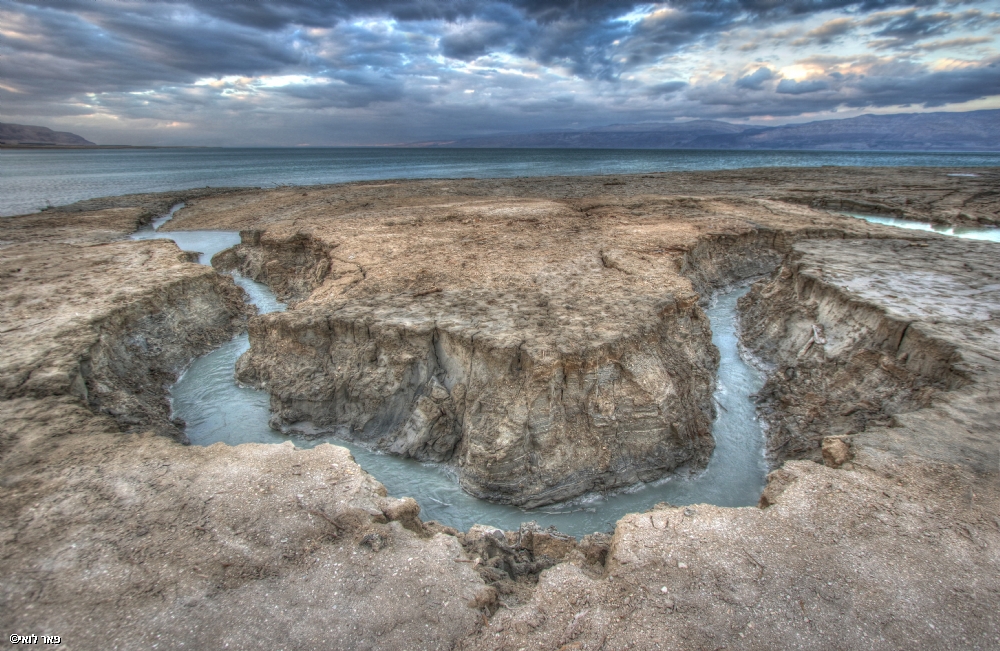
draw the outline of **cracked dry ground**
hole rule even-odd
[[[353,648],[434,649],[1000,648],[1000,539],[997,424],[1000,262],[991,245],[887,229],[817,210],[843,207],[938,220],[997,222],[997,170],[981,170],[978,179],[946,177],[947,170],[836,170],[822,169],[556,179],[398,182],[259,191],[200,191],[96,200],[38,215],[4,219],[0,229],[0,617],[5,633],[61,635],[67,648]],[[760,508],[661,507],[619,520],[611,539],[570,540],[545,532],[456,531],[421,521],[413,501],[389,495],[338,446],[182,446],[166,408],[164,386],[187,361],[245,328],[248,317],[233,283],[163,241],[121,242],[129,232],[179,199],[189,203],[168,228],[246,230],[243,246],[218,261],[254,274],[295,304],[286,317],[249,317],[251,333],[280,345],[307,320],[339,314],[380,327],[401,311],[415,324],[429,314],[494,326],[494,339],[536,337],[535,358],[586,351],[592,341],[631,333],[632,321],[700,317],[696,298],[728,283],[774,269],[743,301],[744,343],[775,365],[761,400],[777,461]],[[278,415],[315,407],[291,380],[275,392]],[[645,308],[651,298],[682,307],[669,313]],[[264,356],[253,367],[280,376],[277,362]],[[690,377],[696,394],[698,373],[672,368],[667,375]],[[455,400],[462,452],[465,419]],[[805,346],[820,325],[826,342]]]

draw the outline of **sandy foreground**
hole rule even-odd
[[[570,178],[374,182],[268,190],[210,189],[100,199],[0,221],[0,627],[4,635],[59,635],[65,648],[484,649],[1000,648],[1000,259],[995,245],[875,225],[836,214],[851,211],[966,225],[1000,223],[1000,171],[924,169],[821,168]],[[236,368],[241,380],[269,391],[278,429],[309,420],[400,455],[455,465],[464,489],[483,498],[530,506],[664,476],[680,465],[704,463],[711,451],[712,389],[718,361],[701,304],[717,288],[761,277],[740,305],[743,345],[771,365],[768,383],[757,397],[775,467],[758,508],[658,507],[580,541],[529,527],[506,533],[484,525],[463,533],[420,520],[416,502],[387,492],[339,446],[297,450],[291,445],[186,446],[180,425],[170,420],[167,388],[188,361],[249,328],[252,347]],[[165,228],[241,230],[244,242],[201,267],[169,241],[128,241],[127,235],[181,200],[187,204]],[[292,309],[255,317],[230,277],[215,270],[236,269],[270,286]]]

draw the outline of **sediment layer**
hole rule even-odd
[[[386,497],[385,488],[359,468],[347,450],[327,444],[305,452],[288,445],[179,446],[180,433],[168,419],[167,391],[181,367],[245,328],[248,306],[232,279],[197,263],[167,240],[86,246],[62,244],[5,247],[0,264],[0,530],[0,624],[6,629],[52,632],[70,649],[147,648],[166,643],[194,648],[315,647],[317,639],[338,648],[365,648],[358,640],[378,640],[381,646],[439,648],[468,634],[497,601],[497,590],[486,586],[471,565],[452,562],[464,554],[460,539],[423,527],[414,501]],[[245,626],[248,621],[268,622],[264,630]],[[305,626],[299,619],[305,613],[316,613]],[[294,601],[296,608],[274,607]]]

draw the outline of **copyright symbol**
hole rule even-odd
[[[9,639],[12,644],[17,644],[20,637],[16,634],[11,634]]]

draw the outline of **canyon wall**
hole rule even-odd
[[[292,311],[253,318],[249,328],[251,348],[237,364],[238,380],[270,392],[274,429],[318,435],[331,432],[407,458],[454,464],[463,487],[476,497],[530,507],[652,480],[684,467],[702,468],[714,447],[710,432],[715,413],[711,397],[718,360],[702,305],[718,289],[771,271],[798,237],[841,238],[851,233],[842,226],[807,223],[784,229],[735,219],[728,215],[777,215],[786,220],[811,211],[754,200],[655,197],[645,201],[642,229],[622,228],[622,237],[591,242],[585,229],[598,232],[621,218],[619,208],[594,202],[570,214],[563,205],[527,203],[504,206],[504,222],[491,224],[474,206],[452,205],[446,225],[434,225],[426,215],[394,215],[386,231],[431,242],[411,259],[387,259],[383,232],[369,241],[350,224],[328,235],[289,228],[243,232],[243,244],[214,258],[216,267],[241,270],[298,303]],[[501,238],[523,222],[532,230],[550,226],[556,237],[517,241],[505,263],[468,256],[462,264],[427,272],[428,258],[455,259],[457,247],[485,241],[493,228]],[[671,222],[672,213],[712,220],[704,233],[691,232],[690,221]],[[497,269],[515,279],[505,292],[486,289]],[[421,269],[406,287],[385,288],[415,269]],[[435,239],[441,227],[456,230],[444,248]],[[554,270],[537,262],[545,257],[561,261]],[[546,211],[561,219],[548,226]]]
[[[271,285],[281,296],[297,301],[292,311],[252,319],[249,329],[251,349],[236,365],[239,381],[270,392],[273,428],[309,434],[335,433],[404,457],[454,464],[464,489],[480,498],[530,507],[655,479],[684,467],[702,468],[712,451],[713,392],[717,355],[701,304],[716,289],[769,271],[781,260],[781,250],[800,234],[729,217],[727,213],[793,217],[811,211],[748,200],[725,202],[695,198],[649,198],[643,219],[624,218],[616,207],[595,203],[575,208],[547,201],[461,202],[428,210],[413,207],[341,221],[336,230],[303,230],[283,224],[264,231],[244,231],[242,245],[216,256],[213,265],[238,270]],[[800,226],[801,236],[844,236],[844,228]],[[476,253],[499,240],[510,241],[504,260]],[[711,230],[698,234],[685,219],[694,214],[710,221]],[[401,241],[413,248],[400,256]]]
[[[328,248],[322,241],[302,233],[280,236],[257,230],[240,231],[241,244],[216,254],[212,260],[212,265],[219,270],[234,271],[257,282],[266,284],[281,301],[294,304],[306,298],[312,291],[326,280],[331,271],[344,273],[329,255]],[[358,272],[356,265],[350,265],[349,271]]]
[[[454,315],[437,321],[430,313],[388,298],[378,305],[342,305],[329,311],[305,310],[256,318],[250,324],[251,350],[238,363],[239,380],[271,391],[275,426],[286,429],[308,420],[308,428],[332,429],[342,436],[370,442],[394,454],[429,461],[454,461],[465,489],[479,497],[529,506],[557,501],[594,489],[608,489],[658,477],[685,463],[704,464],[713,446],[710,435],[712,374],[717,361],[707,320],[693,298],[642,305],[649,319],[634,331],[609,341],[560,349],[543,339],[501,330],[502,322],[531,317],[531,309],[500,316],[492,328]],[[433,299],[435,304],[469,299],[441,293]]]
[[[341,446],[181,446],[174,439],[121,431],[123,422],[87,408],[92,384],[73,385],[82,359],[91,354],[104,377],[172,366],[187,327],[193,344],[189,356],[223,337],[221,319],[159,315],[175,306],[192,314],[241,316],[225,307],[228,278],[215,288],[197,280],[212,271],[192,264],[167,242],[123,242],[111,246],[39,246],[54,229],[89,224],[63,236],[77,243],[107,241],[94,222],[104,218],[82,212],[22,229],[0,223],[0,624],[5,630],[62,634],[76,648],[994,648],[1000,643],[997,396],[1000,395],[1000,272],[993,246],[893,230],[775,203],[720,201],[718,211],[678,199],[651,218],[640,201],[603,201],[610,208],[601,217],[563,213],[533,222],[500,191],[490,200],[510,217],[493,222],[433,193],[458,181],[421,181],[396,185],[436,205],[424,231],[396,216],[385,230],[369,215],[373,236],[359,245],[340,235],[360,228],[324,213],[313,224],[334,224],[317,236],[331,270],[287,291],[299,296],[281,345],[294,366],[281,382],[321,394],[326,360],[315,351],[341,348],[319,337],[337,326],[338,342],[364,327],[392,342],[390,377],[407,354],[407,367],[450,369],[448,359],[474,360],[482,340],[510,366],[529,326],[550,325],[574,337],[543,344],[559,354],[626,341],[620,325],[635,320],[641,341],[657,343],[660,306],[666,330],[684,316],[684,304],[693,330],[680,341],[698,343],[698,295],[730,278],[766,270],[726,252],[791,252],[777,276],[757,287],[743,306],[747,340],[761,356],[775,362],[781,400],[761,396],[803,434],[841,440],[854,458],[839,466],[789,460],[770,475],[763,509],[659,505],[624,517],[608,536],[591,536],[577,544],[555,533],[523,525],[518,533],[478,526],[464,534],[420,520],[414,501],[387,497]],[[222,194],[213,218],[195,206],[188,225],[271,230],[275,196],[301,210],[305,200],[368,204],[377,191],[385,202],[403,203],[385,187],[258,190]],[[702,175],[735,192],[773,192],[742,181],[755,174],[815,196],[820,183],[843,186],[844,194],[865,194],[853,179],[889,176],[884,170],[763,170]],[[615,193],[655,186],[675,192],[685,175],[636,176],[604,189],[605,179],[470,181],[485,193],[506,188],[513,194]],[[894,178],[939,184],[909,194],[968,200],[943,170],[897,171]],[[324,262],[301,252],[282,262],[281,246],[261,255],[261,262],[279,261],[271,280]],[[435,370],[424,385],[433,404],[457,404],[456,386]],[[461,309],[470,318],[466,341],[453,343],[459,329],[447,315]],[[292,220],[276,229],[275,242],[312,227]],[[749,230],[782,235],[765,245],[741,240]],[[258,366],[246,359],[250,375],[281,367],[279,357]],[[797,232],[826,233],[824,241],[794,243]],[[908,242],[835,241],[839,237],[909,239]],[[380,358],[352,357],[374,374]],[[136,387],[164,399],[165,386]],[[797,454],[819,458],[817,441]],[[436,236],[452,238],[456,246],[441,248]],[[498,257],[512,261],[490,276]]]
[[[85,220],[64,217],[59,228],[73,244],[48,242],[53,230],[35,220],[37,237],[0,249],[0,577],[0,624],[5,630],[61,636],[63,645],[74,649],[223,648],[312,648],[324,644],[337,648],[446,648],[472,631],[483,619],[482,609],[496,606],[496,589],[486,587],[471,563],[454,563],[465,554],[459,539],[422,526],[415,501],[388,498],[384,487],[358,467],[346,448],[324,445],[305,451],[291,445],[182,446],[183,434],[169,419],[168,389],[187,363],[237,335],[252,310],[231,278],[197,263],[168,240],[124,241],[93,246],[86,233],[104,215]],[[28,230],[0,219],[0,243]]]
[[[151,241],[79,247],[65,244],[25,244],[4,248],[0,274],[8,288],[1,305],[8,318],[23,318],[23,325],[3,332],[0,383],[0,399],[35,398],[62,395],[75,395],[96,411],[111,414],[123,429],[150,428],[183,438],[183,433],[170,423],[166,389],[193,357],[204,353],[230,339],[245,326],[247,316],[253,311],[231,279],[194,263],[170,241]],[[164,278],[154,286],[143,285],[134,275],[150,266],[160,270]],[[73,296],[67,298],[64,286],[69,278],[76,284]]]
[[[782,266],[769,280],[757,283],[740,302],[743,342],[755,355],[775,365],[759,395],[760,412],[768,424],[768,447],[773,459],[806,458],[821,461],[823,439],[830,436],[851,437],[869,428],[897,424],[901,414],[916,411],[957,394],[947,394],[971,383],[973,372],[954,334],[965,328],[982,329],[990,319],[990,296],[996,293],[988,274],[977,277],[977,256],[992,255],[989,244],[961,243],[963,255],[950,259],[948,251],[960,244],[937,240],[929,250],[927,241],[859,240],[836,242],[808,241],[795,244]],[[980,291],[961,289],[970,282],[985,287]],[[954,330],[944,336],[941,326],[946,324]]]

